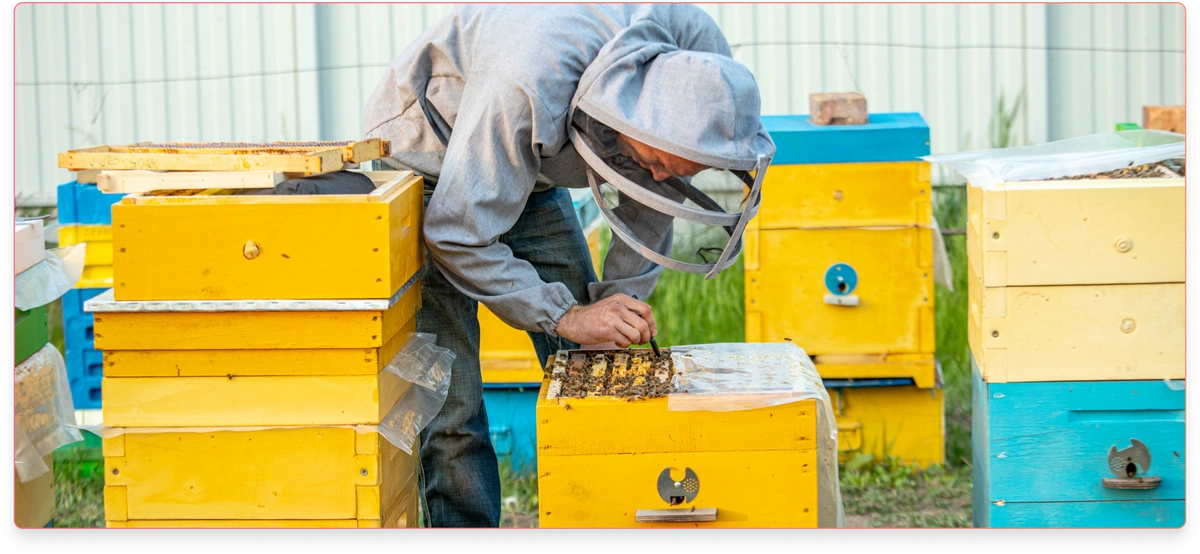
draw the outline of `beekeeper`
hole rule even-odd
[[[500,514],[500,483],[482,396],[477,303],[482,303],[507,324],[528,331],[540,359],[578,345],[646,343],[658,330],[647,299],[665,267],[714,275],[737,261],[743,228],[757,210],[761,180],[775,147],[760,122],[760,97],[752,74],[734,59],[717,24],[698,7],[683,5],[479,5],[458,7],[401,52],[367,101],[365,135],[391,141],[390,167],[415,171],[425,178],[424,238],[430,266],[422,272],[422,307],[417,316],[417,331],[436,334],[438,343],[457,354],[445,406],[421,433],[421,462],[427,522],[438,527],[498,526]],[[586,242],[566,189],[590,187],[616,237],[605,259],[603,282],[597,282]],[[675,217],[724,228],[731,238],[715,263],[687,263],[669,258]],[[749,189],[743,212],[730,214],[690,185],[690,177],[708,168],[732,171]],[[611,210],[599,195],[601,182],[619,190],[618,204]],[[701,207],[684,206],[685,198]]]

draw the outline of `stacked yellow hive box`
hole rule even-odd
[[[841,501],[837,476],[837,449],[831,429],[829,401],[810,361],[795,345],[785,344],[717,344],[663,350],[674,359],[675,376],[671,377],[649,349],[609,351],[561,351],[549,363],[537,403],[539,526],[543,528],[806,528],[841,526]],[[645,386],[655,378],[673,385],[668,396],[632,398],[621,394],[622,386]],[[589,383],[586,393],[570,386],[581,381]],[[587,359],[598,354],[610,357],[612,363]]]
[[[1167,172],[1131,179],[1143,169],[1128,169],[1098,178],[999,183],[986,190],[971,185],[968,193],[969,341],[974,360],[973,384],[974,520],[977,527],[1179,527],[1185,523],[1185,289],[1185,179]]]
[[[109,527],[367,527],[416,525],[416,460],[372,430],[413,386],[384,368],[414,332],[421,291],[415,276],[423,261],[419,238],[423,181],[409,172],[367,172],[375,190],[366,194],[308,195],[253,195],[295,175],[326,173],[385,155],[387,144],[376,140],[356,143],[198,144],[103,147],[61,154],[59,164],[70,169],[99,168],[102,190],[131,193],[113,207],[113,289],[84,304],[95,317],[95,344],[104,354],[103,402],[106,518]]]
[[[746,228],[745,265],[746,340],[750,342],[793,341],[811,355],[833,399],[841,451],[897,456],[906,462],[941,463],[944,458],[943,398],[934,357],[934,236],[929,165],[918,158],[929,153],[929,129],[918,113],[871,114],[867,124],[816,126],[805,115],[762,118],[778,149],[763,186],[764,203],[757,218]]]

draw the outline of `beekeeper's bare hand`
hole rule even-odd
[[[595,344],[612,342],[622,349],[634,344],[645,344],[658,333],[652,310],[648,304],[623,294],[616,294],[589,306],[577,307],[568,311],[558,322],[556,332],[559,336],[580,344]]]

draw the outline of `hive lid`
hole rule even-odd
[[[930,133],[928,125],[919,113],[883,113],[869,114],[867,125],[814,125],[808,115],[763,116],[762,122],[775,144],[777,149],[771,165],[880,162],[914,162],[930,153]]]

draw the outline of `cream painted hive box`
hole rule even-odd
[[[131,194],[112,206],[113,286],[116,300],[133,300],[388,299],[406,283],[424,263],[420,235],[423,180],[410,172],[364,172],[378,187],[369,194],[329,195],[252,195],[241,189],[185,190]]]
[[[544,381],[536,405],[538,453],[539,526],[545,528],[799,528],[836,527],[840,500],[837,491],[837,447],[829,426],[834,425],[818,399],[805,399],[767,407],[726,411],[671,411],[666,396],[637,401],[615,396],[593,396],[582,398],[548,398],[554,373]],[[662,491],[663,478],[679,483],[668,497]],[[650,351],[633,350],[631,356],[649,356]]]
[[[984,381],[991,383],[1047,381],[1148,380],[1184,378],[1185,316],[1185,183],[1183,178],[1149,179],[1096,179],[1001,183],[990,191],[968,186],[968,241],[970,301],[969,340]]]

